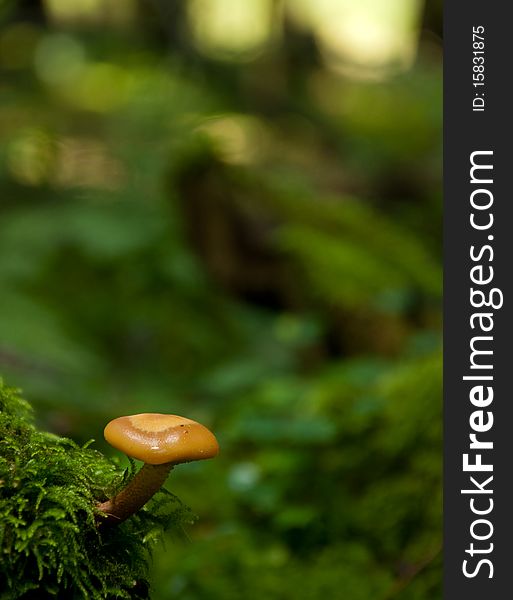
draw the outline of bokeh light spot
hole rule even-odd
[[[7,151],[7,160],[8,168],[12,176],[21,183],[28,185],[38,185],[49,178],[55,162],[55,148],[54,141],[48,134],[41,130],[37,129],[27,129],[19,134],[9,145]]]
[[[201,51],[214,57],[223,59],[245,60],[254,58],[272,38],[276,21],[273,17],[273,4],[271,0],[246,0],[242,3],[238,0],[191,0],[188,4],[188,10],[189,24],[196,44]]]
[[[85,63],[85,54],[82,46],[74,37],[64,34],[52,34],[44,37],[38,45],[34,59],[36,71],[41,80],[49,84],[69,84],[77,80],[83,71]]]

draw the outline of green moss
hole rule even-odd
[[[59,598],[98,600],[120,598],[140,599],[148,598],[147,565],[152,546],[159,541],[162,532],[171,527],[180,530],[182,523],[191,520],[191,513],[176,497],[164,490],[160,491],[147,506],[120,526],[97,528],[95,504],[116,492],[133,475],[134,469],[125,471],[93,449],[79,446],[71,440],[35,430],[30,405],[20,397],[17,390],[5,386],[0,379],[0,600]]]

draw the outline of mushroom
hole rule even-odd
[[[198,422],[180,416],[154,413],[145,413],[117,418],[107,424],[104,431],[104,437],[109,444],[133,458],[143,461],[144,465],[123,490],[113,498],[98,504],[98,509],[107,516],[101,522],[120,523],[139,510],[162,486],[172,468],[178,464],[215,457],[219,451],[218,443],[212,432]]]

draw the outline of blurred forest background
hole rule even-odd
[[[441,562],[441,3],[412,0],[62,0],[30,1],[0,0],[0,372],[8,384],[19,386],[35,407],[40,427],[114,453],[103,441],[102,428],[114,416],[148,411],[184,414],[215,430],[223,450],[217,459],[176,468],[166,485],[199,515],[186,543],[172,539],[153,557],[153,599],[210,600],[262,599],[433,600],[440,598]]]

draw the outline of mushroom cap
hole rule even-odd
[[[131,457],[153,465],[158,465],[171,462],[175,464],[211,458],[217,455],[219,451],[219,445],[213,433],[203,425],[192,420],[180,416],[155,413],[145,413],[135,415],[119,417],[108,423],[104,430],[104,437],[109,444]]]

